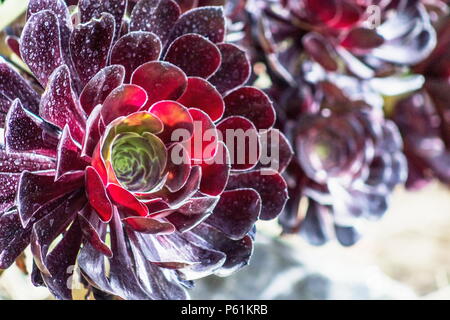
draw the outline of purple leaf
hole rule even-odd
[[[215,43],[219,43],[224,41],[225,31],[225,19],[222,7],[204,7],[202,8],[196,8],[188,11],[181,15],[174,27],[170,36],[171,41],[185,34],[192,33],[198,34],[203,36]]]
[[[112,45],[115,27],[114,17],[107,13],[101,15],[101,18],[92,20],[85,24],[81,24],[76,27],[73,32],[70,39],[70,48],[73,62],[81,83],[82,87],[84,87],[94,75],[107,65],[107,61]]]
[[[115,44],[112,49],[111,56],[111,63],[114,64],[123,65],[126,70],[126,78],[127,83],[130,79],[132,74],[136,68],[147,62],[157,60],[159,59],[161,51],[161,41],[157,36],[150,32],[136,31],[127,34],[120,38]]]
[[[67,125],[69,127],[71,134],[77,142],[81,142],[84,135],[85,122],[84,115],[72,86],[70,72],[67,66],[63,65],[55,70],[49,80],[47,88],[42,97],[40,105],[39,115],[45,120],[57,126],[62,129]]]
[[[251,188],[256,190],[261,197],[262,202],[261,219],[264,220],[271,220],[281,213],[285,205],[288,198],[287,187],[286,183],[282,176],[277,172],[270,169],[263,169],[249,172],[233,174],[229,177],[227,188],[229,190],[241,188]]]
[[[108,95],[116,88],[123,84],[125,77],[125,70],[123,66],[119,65],[111,65],[100,70],[86,85],[81,93],[79,101],[86,114],[90,115],[93,109],[98,105],[103,103]]]
[[[62,196],[80,188],[83,184],[84,172],[76,172],[70,175],[65,175],[55,182],[53,175],[34,174],[28,171],[24,171],[21,176],[18,188],[17,197],[17,206],[23,226],[27,226],[30,221],[38,210],[47,203]]]
[[[58,145],[57,164],[55,179],[58,180],[63,174],[79,170],[84,170],[88,163],[79,158],[80,153],[80,149],[72,138],[69,130],[67,124],[63,131]]]
[[[20,42],[20,48],[21,56],[43,87],[46,87],[48,80],[50,76],[56,68],[64,64],[61,48],[60,30],[58,26],[58,21],[55,15],[50,11],[46,10],[37,13],[31,16],[23,30]]]
[[[43,139],[43,131],[30,117],[21,106],[19,100],[15,100],[12,105],[7,115],[5,129],[5,140],[6,152],[11,153],[34,153],[52,157],[56,156],[56,145]]]
[[[156,61],[154,62],[149,62],[137,68],[134,72],[131,79],[131,83],[138,85],[145,89],[148,95],[148,100],[146,106],[147,109],[156,102],[163,100],[175,100],[179,98],[185,90],[187,85],[187,78],[183,71],[179,68],[167,62]]]
[[[164,60],[169,62],[181,68],[185,72],[187,76],[207,78],[217,71],[219,69],[221,62],[221,53],[215,44],[203,36],[196,34],[188,34],[181,36],[171,43]]]
[[[19,99],[25,108],[30,111],[37,114],[39,109],[39,101],[40,97],[22,77],[7,64],[0,62],[0,94],[12,101]]]
[[[217,205],[214,210],[212,215],[205,222],[226,234],[230,238],[234,240],[242,239],[252,228],[258,219],[261,211],[261,199],[258,193],[252,189],[235,189],[235,190],[223,192]]]
[[[100,1],[96,0],[80,0],[78,6],[80,13],[81,23],[85,23],[90,21],[93,19],[99,19],[103,13],[107,13],[111,14],[114,18],[116,28],[115,32],[116,38],[120,32],[120,28],[125,13],[127,4],[127,0],[104,0]]]
[[[136,5],[131,13],[130,24],[130,31],[145,31],[154,33],[160,38],[163,45],[167,42],[171,31],[176,22],[181,14],[179,6],[173,0],[141,0]]]
[[[250,120],[255,125],[257,129],[269,129],[275,124],[275,111],[271,101],[267,95],[262,91],[253,87],[241,87],[224,97],[225,107],[224,117],[235,116],[242,116]]]
[[[222,63],[219,69],[210,79],[211,83],[216,86],[217,90],[223,94],[237,87],[246,83],[250,76],[251,67],[248,58],[243,50],[232,44],[226,43],[222,44],[219,44],[218,47],[222,55]]]

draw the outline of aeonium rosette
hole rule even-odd
[[[80,1],[72,19],[64,0],[32,0],[29,5],[27,22],[20,39],[17,53],[28,66],[36,80],[33,87],[6,63],[0,63],[0,100],[5,111],[5,145],[2,151],[0,238],[0,268],[7,268],[29,244],[34,258],[32,278],[34,284],[47,286],[57,298],[70,299],[73,269],[81,271],[82,278],[97,298],[116,296],[126,299],[183,299],[188,296],[183,288],[193,286],[190,281],[210,274],[227,275],[246,265],[252,253],[255,221],[273,219],[281,212],[287,199],[286,184],[280,174],[290,161],[291,149],[284,136],[274,129],[275,115],[270,99],[257,88],[243,86],[249,77],[250,67],[245,53],[235,45],[224,43],[225,23],[221,7],[205,7],[182,12],[173,0],[140,0],[134,7],[129,19],[125,15],[127,1]],[[46,90],[41,95],[37,82]]]

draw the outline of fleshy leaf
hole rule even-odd
[[[212,160],[205,163],[201,165],[202,169],[202,179],[200,187],[200,191],[206,194],[213,196],[218,196],[224,191],[227,184],[231,166],[230,165],[230,158],[227,147],[225,146],[223,142],[219,142],[216,154]]]
[[[163,45],[167,42],[171,31],[176,22],[181,14],[179,6],[173,0],[141,0],[135,6],[131,14],[130,31],[145,31],[154,33],[160,38]]]
[[[82,211],[78,213],[78,221],[80,225],[83,236],[93,247],[103,254],[108,257],[112,257],[112,252],[110,248],[106,244],[104,241],[104,238],[106,234],[106,226],[97,216],[95,212],[91,213],[91,208],[88,204]],[[90,213],[90,219],[89,215]]]
[[[192,108],[190,107],[196,108],[202,110],[208,114],[212,121],[216,121],[222,117],[224,112],[225,106],[224,102],[221,95],[214,86],[213,86],[207,81],[201,78],[193,77],[189,77],[187,87],[182,95],[177,101],[187,107]]]
[[[131,83],[138,85],[145,89],[149,97],[145,108],[149,107],[157,101],[166,100],[177,100],[182,94],[186,88],[187,84],[187,78],[183,71],[179,68],[167,62],[156,61],[146,63],[136,69],[133,74],[131,79]]]
[[[107,125],[114,120],[119,117],[128,115],[137,111],[146,104],[147,99],[147,95],[145,91],[140,87],[135,85],[125,84],[113,90],[104,101],[103,106],[101,110],[101,116],[103,121],[105,125]]]
[[[274,125],[275,121],[275,111],[269,98],[263,91],[253,87],[242,87],[230,93],[224,98],[225,106],[225,110],[224,117],[235,116],[242,116],[250,120],[255,125],[257,129],[268,129]]]
[[[168,150],[168,160],[166,168],[167,176],[166,184],[165,185],[169,191],[174,192],[179,191],[184,185],[188,179],[191,169],[191,160],[187,151],[182,144],[178,143],[174,143]]]
[[[181,36],[171,43],[164,59],[165,60],[181,68],[186,74],[188,76],[207,78],[217,71],[221,63],[221,53],[216,45],[201,35],[195,34],[187,34],[182,36]]]
[[[155,115],[163,122],[164,126],[164,131],[158,135],[161,139],[166,145],[173,142],[182,142],[173,139],[172,134],[177,130],[184,130],[183,134],[186,133],[186,137],[183,136],[183,138],[190,138],[193,132],[194,126],[192,117],[189,112],[185,107],[178,103],[174,101],[162,101],[155,104],[150,108],[149,112]]]
[[[50,175],[35,174],[28,171],[24,171],[21,176],[18,188],[17,197],[17,206],[23,226],[27,226],[30,221],[36,212],[40,208],[51,200],[58,198],[75,190],[81,187],[83,183],[83,172],[76,172],[70,175],[65,175],[55,182],[54,180],[54,176]]]
[[[233,170],[247,170],[255,167],[260,158],[260,152],[261,150],[258,132],[253,124],[245,118],[240,116],[232,116],[221,121],[217,126],[217,128],[222,134],[223,139],[230,153],[231,163]]]
[[[181,36],[189,33],[193,33],[201,35],[207,38],[214,43],[219,43],[224,41],[225,33],[225,19],[222,7],[204,7],[200,8],[196,8],[188,11],[181,15],[174,27],[169,39],[173,40]]]
[[[258,170],[244,173],[232,174],[229,178],[227,188],[229,190],[240,188],[251,188],[256,190],[260,194],[262,202],[262,207],[260,219],[265,220],[271,220],[281,213],[288,199],[287,186],[285,181],[280,174],[273,170],[269,169]]]
[[[20,48],[21,56],[43,87],[46,87],[49,78],[53,71],[64,63],[61,48],[60,32],[58,26],[58,21],[55,15],[51,11],[45,10],[37,13],[30,17],[22,33],[20,44]]]
[[[119,65],[111,65],[100,70],[86,85],[81,93],[79,101],[86,114],[90,115],[93,109],[98,105],[103,103],[108,95],[116,88],[123,84],[125,77],[125,70],[123,66]]]
[[[218,47],[221,52],[222,58],[222,62],[218,71],[210,78],[210,82],[215,85],[218,91],[223,94],[237,87],[246,83],[250,76],[251,67],[248,59],[244,51],[233,44],[226,43],[224,44],[219,44]]]
[[[145,63],[156,60],[160,57],[161,49],[161,40],[154,34],[149,32],[137,31],[126,34],[115,43],[112,49],[111,56],[111,63],[122,65],[126,68],[126,81],[129,81],[134,70]]]
[[[179,212],[175,212],[169,215],[167,218],[176,228],[179,232],[185,232],[190,230],[194,228],[200,224],[208,218],[212,213],[212,211],[204,211],[200,213],[195,215],[186,215]]]
[[[99,19],[103,13],[107,13],[111,14],[114,18],[116,29],[115,33],[117,38],[120,31],[120,27],[122,24],[122,20],[126,12],[127,0],[104,0],[100,1],[96,0],[79,0],[78,6],[80,13],[81,23],[86,23],[94,19]]]
[[[141,233],[148,234],[170,234],[175,232],[175,227],[171,223],[159,221],[155,219],[148,217],[129,217],[122,220],[128,226],[134,230]]]
[[[110,197],[114,202],[115,204],[124,208],[131,214],[137,216],[141,216],[146,217],[149,211],[147,207],[143,204],[131,193],[120,186],[113,184],[109,184],[107,187],[107,191]]]
[[[102,15],[101,18],[92,20],[85,24],[78,24],[72,33],[70,40],[70,47],[73,63],[81,82],[81,86],[84,87],[89,81],[93,77],[103,68],[106,66],[114,35],[115,26],[114,17],[107,13]]]
[[[97,213],[101,220],[105,222],[109,222],[111,218],[113,209],[111,202],[108,197],[106,190],[101,178],[98,173],[94,168],[89,166],[86,169],[85,181],[87,198],[92,207]]]
[[[39,101],[40,97],[22,77],[7,64],[0,62],[0,93],[13,102],[15,99],[19,99],[25,108],[30,111],[37,114],[39,109]]]
[[[189,146],[188,151],[190,151],[190,156],[194,163],[201,163],[214,157],[217,151],[218,143],[219,140],[217,131],[214,124],[210,118],[206,113],[201,110],[192,107],[189,111],[191,115],[194,122],[194,131],[192,137],[190,141],[185,143]]]
[[[57,126],[61,129],[68,125],[72,135],[76,141],[81,142],[83,138],[84,134],[85,121],[84,116],[75,93],[72,87],[70,73],[67,66],[63,65],[55,70],[49,79],[47,88],[41,99],[39,114],[43,119]]]
[[[294,153],[286,137],[279,130],[275,129],[271,129],[262,133],[260,139],[261,143],[261,149],[263,153],[260,159],[260,164],[262,167],[269,168],[269,167],[281,173],[283,173],[289,164],[294,154]]]
[[[235,190],[223,192],[217,205],[214,210],[212,215],[205,222],[223,232],[229,237],[234,240],[238,240],[244,237],[252,228],[256,221],[257,221],[261,211],[261,199],[258,193],[252,189],[235,189]]]
[[[20,104],[19,100],[15,100],[12,105],[9,111],[6,119],[5,134],[5,141],[6,151],[9,153],[34,153],[46,156],[50,156],[52,157],[56,155],[56,145],[44,140],[43,135],[43,131],[29,116]]]
[[[86,167],[87,163],[79,158],[80,149],[72,138],[69,129],[67,125],[65,125],[61,138],[58,145],[57,166],[55,178],[56,180],[60,178],[65,173],[78,170],[82,170]]]

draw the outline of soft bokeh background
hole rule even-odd
[[[450,191],[441,185],[433,184],[418,192],[408,192],[399,188],[394,194],[390,210],[382,221],[368,225],[363,238],[358,244],[350,248],[344,248],[334,242],[322,247],[312,247],[299,238],[294,236],[279,238],[280,230],[276,222],[262,222],[258,227],[257,244],[250,266],[231,277],[225,279],[212,277],[199,281],[192,293],[193,299],[450,299]],[[30,270],[31,260],[29,255],[6,271],[0,271],[0,299],[51,299],[46,288],[34,288],[24,271]],[[19,17],[26,7],[27,0],[7,0],[0,8],[0,30]],[[0,54],[6,55],[4,44],[4,33],[0,32]]]

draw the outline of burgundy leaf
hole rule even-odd
[[[20,173],[25,170],[32,171],[37,171],[55,169],[55,164],[50,158],[38,155],[33,154],[21,153],[8,153],[0,147],[0,173]]]
[[[100,70],[106,66],[114,35],[115,26],[114,17],[107,13],[101,15],[101,18],[92,20],[85,24],[81,24],[75,27],[70,39],[70,47],[73,63],[81,82],[83,88],[93,76],[97,74]]]
[[[21,56],[43,87],[46,87],[49,77],[57,67],[61,66],[64,62],[61,49],[61,41],[57,17],[51,12],[46,10],[37,13],[31,16],[23,30],[20,42],[20,50]]]
[[[20,173],[0,173],[0,214],[6,211],[11,208],[15,205],[15,201],[17,189],[20,177]]]
[[[29,244],[30,240],[30,229],[23,229],[17,210],[14,210],[7,212],[0,216],[0,269],[6,269],[13,264],[15,260]]]
[[[43,273],[43,278],[49,291],[57,298],[67,300],[72,299],[71,286],[72,285],[71,281],[75,268],[76,259],[78,255],[81,243],[82,235],[78,221],[75,221],[64,235],[63,238],[51,252],[47,257],[47,265],[51,274],[50,278]]]
[[[90,21],[93,19],[99,19],[103,13],[107,13],[111,14],[114,18],[116,29],[116,36],[119,34],[120,28],[126,9],[127,4],[127,0],[104,0],[100,1],[96,0],[80,0],[78,6],[80,13],[81,23],[85,23]]]
[[[154,62],[149,62],[137,68],[134,72],[131,79],[131,83],[138,85],[145,89],[149,98],[145,107],[148,108],[157,101],[166,100],[177,100],[185,90],[187,85],[187,78],[183,71],[177,67],[167,62],[156,61]]]
[[[137,31],[126,34],[117,41],[112,49],[111,56],[111,63],[122,65],[126,68],[126,81],[129,81],[134,70],[145,63],[151,61],[158,60],[161,52],[161,40],[154,34],[149,32]]]
[[[269,129],[275,124],[275,111],[271,101],[267,95],[262,91],[253,87],[242,87],[230,93],[224,98],[225,106],[225,110],[224,117],[228,117],[233,115],[238,116],[242,116],[250,120],[255,125],[257,129]]]
[[[275,171],[268,169],[262,169],[262,170],[233,174],[229,178],[227,189],[229,190],[241,188],[251,188],[256,190],[261,197],[262,202],[261,219],[264,220],[271,220],[281,213],[288,199],[287,186],[285,181],[280,174]]]
[[[44,140],[43,135],[43,131],[30,117],[23,108],[18,100],[15,100],[12,105],[7,115],[5,129],[5,141],[6,151],[9,153],[34,153],[49,156],[56,156],[56,145]]]
[[[215,44],[203,36],[196,34],[187,34],[182,36],[181,36],[171,43],[164,59],[165,60],[181,68],[185,72],[187,76],[192,76],[204,78],[207,78],[217,71],[221,63],[221,53]]]
[[[189,108],[193,107],[197,108],[206,112],[213,121],[216,121],[222,117],[224,112],[225,107],[224,102],[222,97],[215,87],[213,86],[207,81],[201,78],[194,77],[190,77],[188,80],[187,87],[183,94],[177,101]]]
[[[59,179],[65,173],[79,170],[83,170],[87,164],[85,161],[81,160],[79,156],[80,152],[79,148],[71,136],[67,124],[63,131],[58,145],[57,164],[55,179]]]
[[[227,147],[225,146],[223,142],[219,142],[217,152],[214,158],[210,162],[208,161],[201,165],[202,169],[202,179],[200,187],[200,191],[206,194],[213,196],[218,196],[224,191],[228,181],[228,177],[230,172],[230,158]]]
[[[20,49],[20,38],[13,36],[7,36],[6,39],[6,43],[11,51],[15,54],[20,58],[23,59],[21,58]]]
[[[144,216],[142,217],[148,216],[149,210],[142,202],[137,199],[135,195],[120,186],[113,184],[109,184],[107,187],[107,191],[109,196],[114,203],[124,209],[130,214],[134,216]]]
[[[85,182],[86,188],[86,192],[89,202],[94,210],[96,211],[101,220],[105,222],[109,222],[111,218],[113,212],[113,208],[111,203],[109,199],[104,185],[101,178],[98,173],[94,168],[90,166],[86,168]]]
[[[222,62],[218,71],[210,78],[210,82],[215,85],[218,91],[223,94],[237,87],[246,83],[250,76],[251,67],[248,58],[243,50],[232,44],[226,43],[222,44],[219,44],[218,47],[222,55]]]
[[[25,108],[30,111],[37,114],[39,109],[39,101],[40,97],[22,77],[7,64],[0,62],[0,93],[7,98],[12,101],[18,98]]]
[[[24,171],[21,176],[18,188],[17,197],[17,206],[23,226],[27,226],[34,215],[40,208],[50,201],[56,199],[81,187],[83,183],[83,172],[77,172],[70,175],[65,175],[55,182],[53,175],[34,174],[28,171]]]
[[[213,214],[205,221],[210,225],[225,233],[230,238],[234,240],[242,239],[252,228],[256,221],[257,221],[261,211],[261,199],[258,193],[252,189],[237,189],[223,192],[218,203],[213,212]]]
[[[195,215],[187,215],[179,212],[175,212],[169,215],[167,218],[176,228],[180,232],[185,232],[190,230],[194,228],[207,219],[212,213],[212,211],[204,211],[200,213]]]
[[[146,103],[147,99],[147,95],[145,91],[140,87],[136,85],[129,84],[125,84],[118,87],[111,92],[105,100],[102,107],[100,111],[102,119],[105,125],[107,125],[114,120],[122,116],[126,116],[135,112],[142,108]]]
[[[77,98],[72,86],[70,72],[67,66],[63,65],[55,70],[49,79],[47,88],[41,99],[39,114],[43,119],[57,126],[62,129],[67,125],[69,128],[71,133],[75,140],[81,142],[84,135],[85,119]]]
[[[221,276],[227,276],[240,269],[248,264],[253,251],[253,240],[248,235],[239,240],[231,240],[224,234],[218,230],[209,226],[205,222],[191,231],[204,239],[213,249],[222,252],[226,255],[226,260],[222,267],[217,271],[215,273]]]
[[[260,163],[261,167],[267,168],[271,168],[281,173],[283,173],[289,164],[294,154],[294,153],[286,137],[279,130],[275,129],[270,129],[270,130],[263,132],[260,137],[262,154],[260,159]]]
[[[185,204],[176,210],[186,216],[195,215],[201,214],[205,212],[212,212],[218,201],[220,197],[207,196],[200,193],[192,198]]]
[[[190,158],[194,161],[192,162],[200,164],[204,161],[208,160],[214,157],[217,151],[219,138],[217,131],[213,122],[207,114],[201,110],[194,108],[190,108],[189,111],[194,122],[194,131],[191,140],[185,143],[188,147],[188,151],[190,152]]]
[[[129,217],[122,220],[125,224],[135,231],[146,234],[170,234],[175,232],[175,227],[170,223],[159,221],[155,219],[148,217]]]
[[[176,23],[172,31],[170,38],[172,41],[185,34],[192,33],[198,34],[207,38],[214,43],[219,43],[224,41],[225,31],[225,19],[222,7],[205,7],[201,8],[196,8],[188,11],[183,14]]]
[[[174,143],[168,150],[168,156],[166,168],[167,176],[166,184],[165,185],[169,191],[174,192],[179,191],[184,185],[188,179],[190,174],[191,168],[191,160],[187,151],[180,143]]]
[[[101,111],[102,105],[98,105],[94,108],[86,122],[85,135],[83,141],[81,155],[82,158],[88,157],[88,158],[92,157],[95,149],[100,139],[99,125],[102,120],[101,117]]]
[[[181,14],[179,6],[173,0],[141,0],[135,6],[131,14],[130,31],[145,31],[154,33],[160,38],[163,45],[165,45],[169,37],[171,31],[176,22]]]
[[[47,266],[47,255],[51,244],[58,236],[66,231],[66,229],[74,219],[75,213],[68,210],[69,206],[70,206],[68,202],[64,202],[47,215],[34,224],[33,224],[31,240],[31,249],[36,263],[41,272],[45,275],[50,276],[51,270],[50,272]]]
[[[93,109],[98,105],[103,103],[108,95],[116,88],[123,84],[125,77],[125,70],[123,66],[119,65],[111,65],[100,70],[87,84],[82,91],[79,99],[80,103],[86,114],[90,115]]]
[[[193,133],[194,125],[192,117],[188,110],[180,104],[174,101],[162,101],[155,104],[150,108],[149,112],[153,114],[159,118],[164,125],[164,131],[158,135],[164,143],[168,144],[174,142],[179,142],[173,137],[173,133],[177,130],[184,130],[187,136],[182,138],[189,139]]]
[[[106,234],[106,224],[102,222],[92,210],[90,206],[86,206],[82,211],[78,213],[78,219],[84,239],[88,241],[91,246],[107,257],[112,257],[112,250],[108,247],[104,241]],[[86,217],[86,214],[90,214],[90,218]]]
[[[260,157],[260,152],[261,150],[258,132],[253,124],[245,118],[240,116],[232,116],[223,120],[217,125],[217,129],[221,132],[224,141],[230,153],[232,170],[247,170],[255,167]]]

